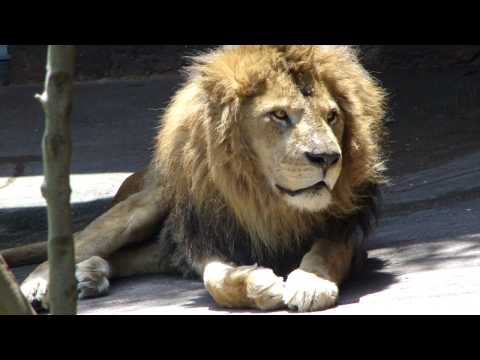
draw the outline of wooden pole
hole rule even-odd
[[[71,45],[48,45],[47,70],[44,93],[35,96],[42,104],[45,115],[45,129],[42,144],[44,171],[44,182],[41,188],[43,197],[47,200],[48,214],[48,249],[49,271],[49,287],[48,291],[51,314],[60,315],[76,314],[76,287],[73,238],[70,203],[70,185],[69,180],[71,156],[71,129],[72,95],[75,57],[75,47]]]
[[[12,272],[10,271],[8,266],[2,256],[0,256],[0,315],[34,315],[35,311],[24,297],[18,285]]]

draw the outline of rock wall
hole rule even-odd
[[[480,46],[476,45],[362,45],[360,47],[364,64],[371,70],[381,72],[385,72],[392,70],[427,71],[427,72],[444,71],[451,69],[460,69],[468,71],[476,71],[480,65]]]
[[[184,57],[209,47],[208,45],[78,45],[77,50],[77,79],[81,81],[108,78],[144,78],[179,69],[185,62]],[[425,72],[446,71],[453,68],[460,69],[466,73],[476,72],[480,65],[480,46],[444,45],[360,45],[363,62],[368,69],[381,74],[386,72],[398,70],[419,71]],[[37,83],[43,81],[46,55],[46,45],[13,45],[8,47],[12,58],[10,65],[10,83],[15,84]]]
[[[184,57],[195,53],[208,46],[202,45],[77,45],[77,56],[76,77],[79,81],[100,79],[137,78],[144,78],[175,70],[181,67],[185,62]],[[10,69],[10,83],[15,84],[37,83],[43,81],[45,73],[46,45],[11,45],[8,50],[11,56]]]

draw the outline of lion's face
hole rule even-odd
[[[313,212],[326,208],[332,200],[332,191],[340,175],[342,167],[342,150],[341,141],[344,129],[344,123],[341,110],[334,97],[321,81],[310,79],[300,82],[287,74],[278,74],[278,76],[267,80],[264,91],[245,102],[242,113],[244,128],[250,146],[255,154],[258,165],[272,191],[293,207]]]

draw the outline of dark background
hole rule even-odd
[[[106,78],[121,78],[134,79],[150,77],[179,69],[185,62],[184,57],[213,46],[212,45],[77,45],[77,80],[90,80]],[[363,63],[370,71],[383,73],[402,70],[428,72],[440,72],[453,70],[462,71],[467,75],[478,70],[480,63],[480,46],[448,45],[360,45]],[[11,56],[10,81],[14,84],[36,83],[43,81],[46,46],[38,45],[11,45],[8,50]]]

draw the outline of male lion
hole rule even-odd
[[[347,46],[318,46],[294,45],[274,46],[246,45],[221,47],[195,58],[187,70],[188,79],[182,89],[178,91],[163,115],[152,161],[148,169],[129,178],[121,187],[112,208],[75,235],[78,289],[79,298],[99,296],[108,292],[109,280],[134,274],[155,273],[201,276],[206,288],[218,305],[231,308],[254,308],[269,310],[287,307],[303,312],[327,309],[337,302],[340,285],[364,254],[362,243],[376,214],[377,185],[382,181],[383,164],[381,156],[382,119],[384,114],[384,92],[359,63],[354,50]],[[44,262],[22,284],[22,291],[32,303],[48,308],[47,290],[48,266]]]

